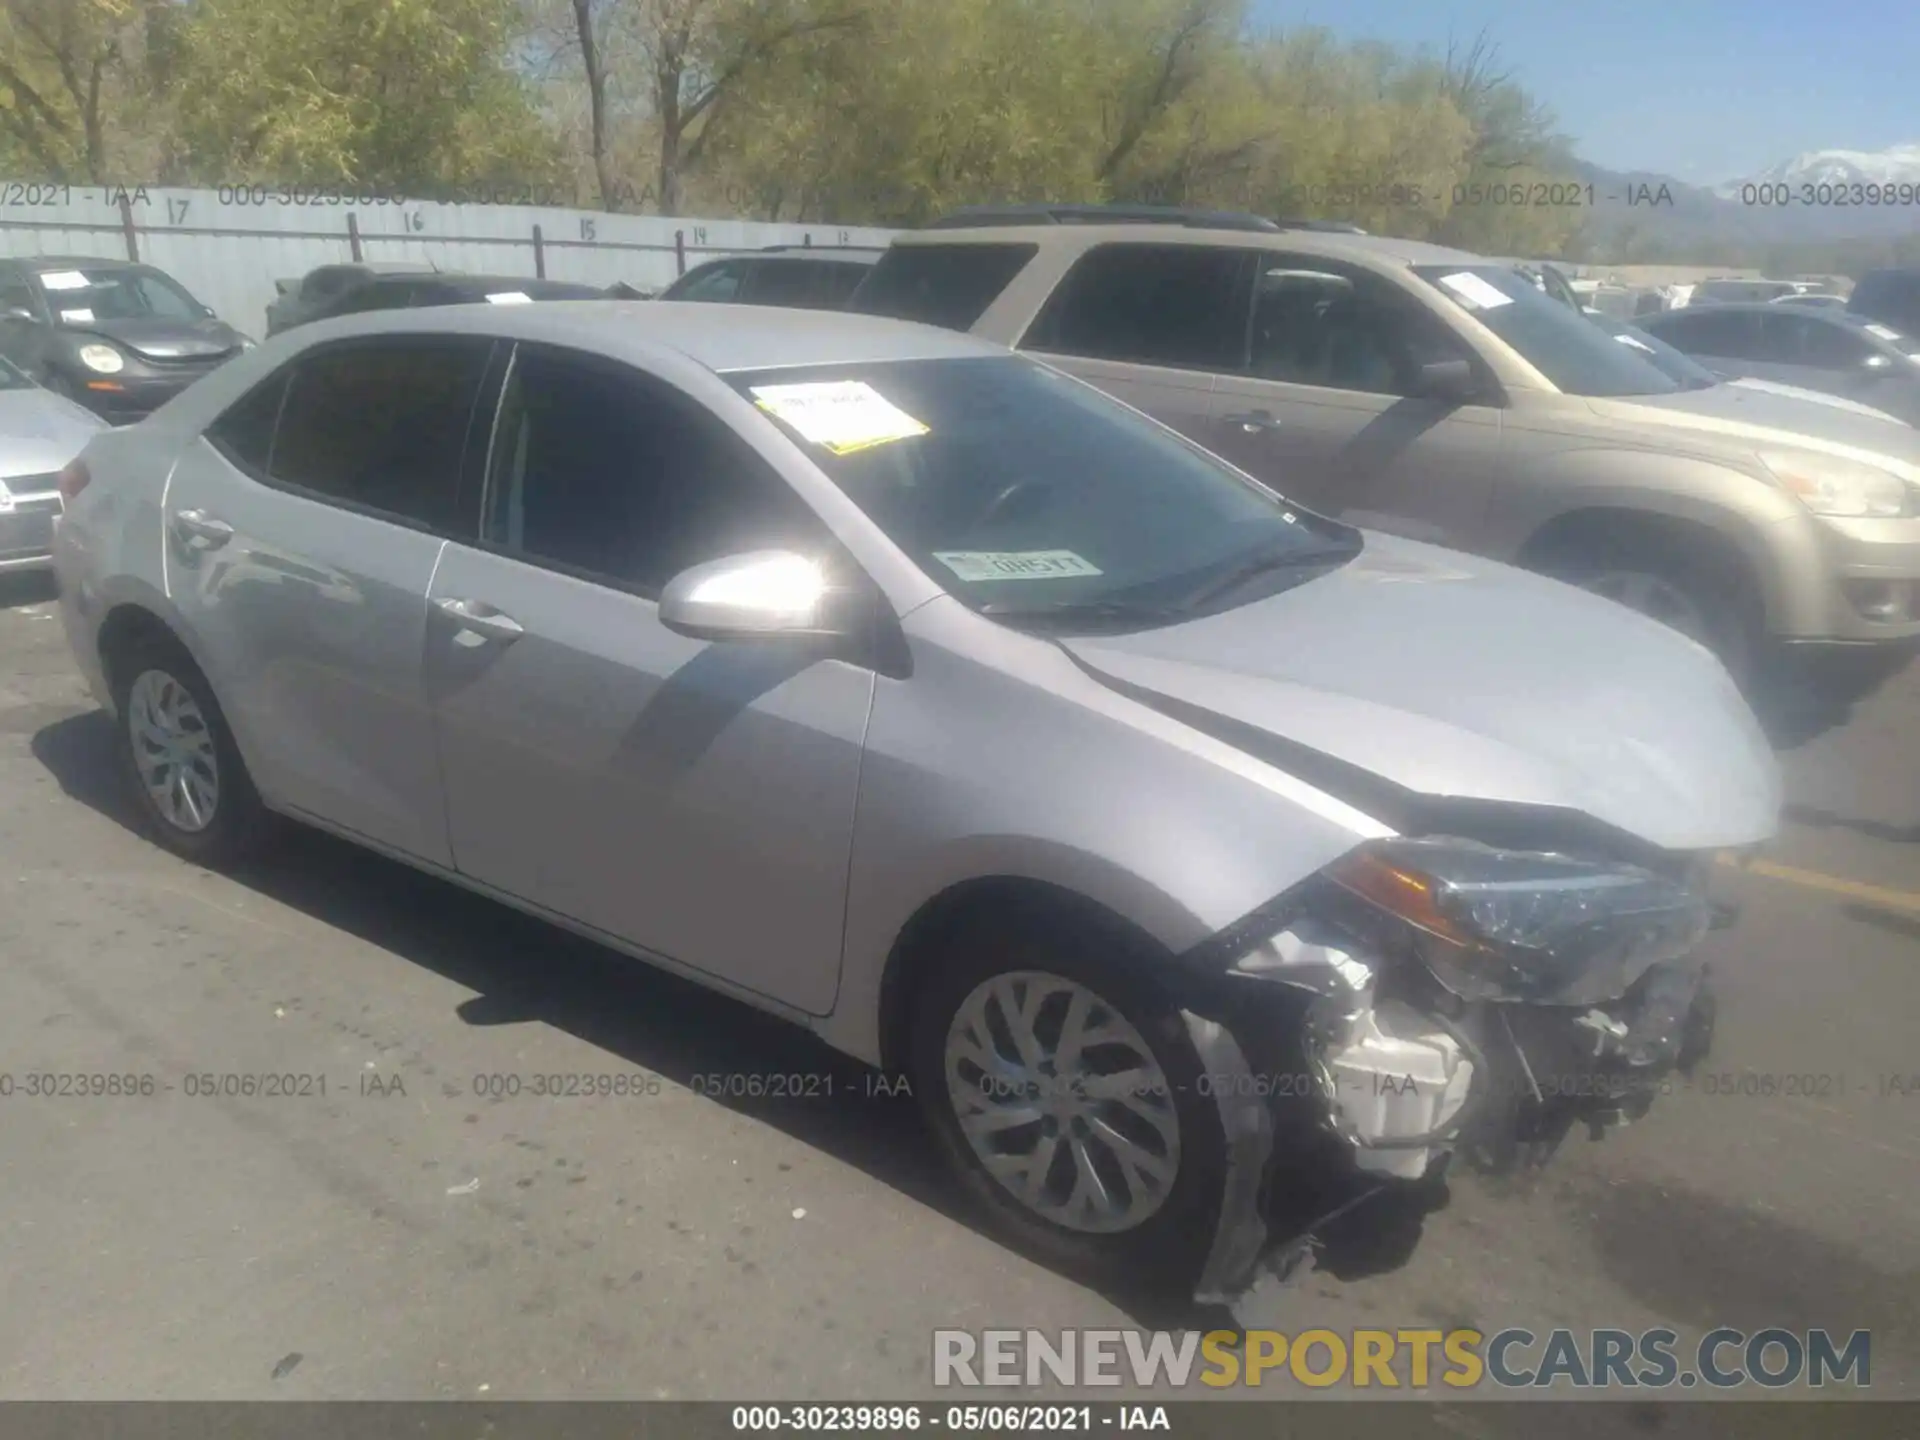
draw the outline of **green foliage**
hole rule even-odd
[[[1576,234],[1577,209],[1495,202],[1527,182],[1566,177],[1571,159],[1545,111],[1497,64],[1485,39],[1440,58],[1305,30],[1261,34],[1248,28],[1247,0],[0,0],[0,169],[50,177],[337,184],[412,190],[480,181],[584,180],[586,191],[671,212],[894,225],[918,224],[959,205],[997,200],[1138,201],[1350,220],[1366,228],[1498,253],[1554,254],[1596,240]]]
[[[515,12],[510,0],[197,0],[183,32],[177,88],[178,142],[189,171],[204,182],[350,183],[400,189],[485,180],[545,180],[559,163],[559,151],[520,82],[505,66]]]

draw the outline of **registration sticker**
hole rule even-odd
[[[1439,282],[1472,309],[1490,309],[1512,303],[1512,297],[1505,295],[1481,276],[1470,272],[1459,272],[1439,278]]]
[[[93,282],[81,272],[66,271],[44,272],[38,277],[43,288],[52,291],[76,290],[89,288]]]
[[[935,552],[933,556],[962,580],[972,582],[1065,578],[1101,575],[1102,571],[1079,555],[1066,549],[1028,552]]]
[[[488,302],[494,304],[508,304],[531,303],[531,297],[522,292],[510,291],[506,292],[489,293],[485,298]]]
[[[894,441],[930,434],[930,428],[898,408],[863,381],[845,381],[775,385],[753,387],[751,391],[758,406],[790,426],[808,440],[835,454],[843,455]]]

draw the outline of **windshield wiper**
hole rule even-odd
[[[1190,612],[1238,588],[1251,580],[1275,571],[1318,567],[1348,560],[1358,553],[1358,547],[1350,545],[1323,545],[1304,550],[1291,546],[1256,553],[1188,594],[1179,601],[1179,609]]]
[[[1118,600],[1088,600],[1033,603],[999,601],[982,604],[977,612],[990,618],[1021,620],[1070,620],[1081,619],[1126,621],[1165,621],[1184,618],[1184,609],[1168,605]]]

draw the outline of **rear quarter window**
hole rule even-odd
[[[1034,244],[915,244],[890,247],[852,296],[847,308],[859,313],[930,324],[958,331],[969,330],[1038,252]]]

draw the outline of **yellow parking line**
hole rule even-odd
[[[1752,874],[1900,910],[1920,912],[1920,893],[1890,889],[1756,859],[1743,863],[1731,857],[1722,857],[1721,864]]]

